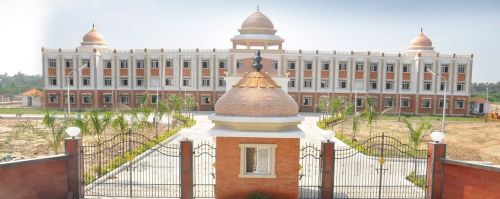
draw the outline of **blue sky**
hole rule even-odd
[[[404,52],[410,40],[416,36],[421,26],[432,40],[437,51],[444,53],[471,53],[475,54],[473,77],[473,82],[495,82],[500,81],[500,8],[500,1],[408,1],[398,0],[376,1],[369,0],[353,1],[323,1],[247,0],[240,1],[212,0],[201,1],[187,0],[180,1],[152,0],[133,1],[119,0],[49,0],[45,1],[27,0],[2,0],[0,4],[0,26],[3,31],[0,35],[0,55],[3,61],[0,72],[12,74],[18,71],[30,74],[41,74],[41,47],[54,48],[73,48],[78,47],[82,37],[95,22],[97,28],[106,38],[110,47],[119,49],[144,48],[231,48],[230,38],[235,35],[243,20],[255,10],[257,5],[271,19],[278,30],[277,34],[285,39],[284,49],[379,51],[390,53]]]

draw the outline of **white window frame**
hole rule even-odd
[[[393,63],[390,63],[386,64],[386,72],[394,72],[394,64]]]
[[[164,81],[164,85],[167,86],[172,86],[173,84],[173,77],[165,77]]]
[[[127,77],[121,77],[120,80],[120,86],[129,86],[129,82]],[[126,82],[126,84],[123,83]]]
[[[227,67],[227,61],[225,59],[221,59],[218,61],[218,65],[219,69],[226,69]]]
[[[465,109],[465,100],[463,99],[457,99],[455,102],[455,109]],[[459,102],[461,102],[461,106],[459,106]]]
[[[390,80],[387,80],[385,83],[385,90],[393,90],[394,88],[394,81]],[[389,89],[388,87],[389,85]]]
[[[400,106],[405,108],[410,107],[410,98],[408,97],[405,97],[401,98],[401,103],[400,101],[401,105]],[[404,102],[405,100],[407,104],[402,103]]]
[[[208,95],[201,95],[200,99],[201,97],[200,101],[202,105],[210,105],[211,103],[211,99],[210,97],[212,96]]]
[[[307,60],[305,61],[304,62],[304,70],[312,70],[313,66],[313,61],[311,60]]]
[[[323,79],[321,80],[320,81],[320,87],[323,88],[329,88],[329,80],[327,79]]]
[[[49,93],[51,94],[48,94],[48,103],[53,104],[59,103],[58,102],[58,95],[53,93]]]
[[[304,83],[303,87],[306,88],[312,88],[312,79],[304,79]]]
[[[295,88],[295,78],[290,78],[290,79],[288,83],[288,87],[291,88]]]
[[[355,71],[363,71],[364,65],[364,63],[362,62],[356,62],[355,65]]]
[[[410,90],[410,81],[403,81],[402,84],[402,90]]]
[[[405,73],[410,73],[411,71],[411,64],[407,63],[405,63],[404,65],[403,63],[402,72]]]
[[[321,67],[323,71],[327,71],[331,68],[330,67],[329,61],[322,61]]]
[[[112,95],[110,94],[104,94],[103,97],[103,104],[111,104],[113,100],[112,97]],[[106,100],[107,98],[108,96],[110,100],[108,101]]]
[[[377,80],[370,80],[370,89],[372,90],[376,90],[378,86],[377,84]],[[375,86],[376,87],[373,86],[374,84]]]
[[[347,80],[343,79],[339,80],[339,88],[342,89],[346,89],[347,87]],[[344,85],[346,86],[341,86]]]
[[[339,66],[338,64],[339,69],[337,70],[342,71],[346,71],[347,69],[347,62],[339,62]]]
[[[110,59],[107,59],[103,60],[103,67],[107,69],[111,69],[112,67],[112,63]]]
[[[125,104],[129,104],[129,95],[120,95],[120,103]],[[125,99],[127,100],[124,100]]]
[[[209,69],[210,67],[210,60],[208,59],[203,59],[202,62],[202,69]]]
[[[92,104],[92,98],[90,94],[83,94],[82,97],[82,104]],[[86,97],[87,98],[90,100],[87,102],[85,102]]]
[[[49,77],[49,85],[52,86],[57,86],[57,77]]]
[[[154,69],[158,69],[159,67],[159,60],[157,59],[151,59],[151,68]]]
[[[378,70],[378,64],[376,63],[370,63],[370,72],[377,72]]]
[[[144,69],[144,59],[137,59],[136,62],[136,68],[139,69]]]
[[[202,78],[202,85],[200,86],[205,87],[210,87],[210,78]]]
[[[191,78],[183,78],[182,85],[182,86],[187,87],[191,86]],[[187,81],[187,85],[186,83]]]
[[[458,64],[457,71],[459,74],[464,74],[466,69],[466,64]]]
[[[120,69],[128,69],[128,60],[124,59],[120,60]]]
[[[222,77],[218,79],[218,86],[221,87],[225,87],[226,86],[226,82],[224,78],[222,78]]]
[[[422,84],[425,84],[423,86],[423,90],[426,91],[431,91],[432,89],[432,82],[428,81],[426,81]],[[429,85],[428,87],[427,89],[427,85]]]
[[[165,62],[165,66],[166,68],[170,68],[173,67],[173,59],[166,59]]]
[[[53,58],[49,58],[48,61],[48,67],[51,68],[56,68],[57,66],[57,59]]]
[[[302,102],[302,106],[312,106],[313,100],[312,96],[303,96]],[[308,103],[306,105],[306,98],[307,100]]]
[[[105,87],[113,86],[112,85],[112,78],[110,77],[104,77],[104,82],[103,82]],[[109,82],[109,84],[106,83]]]
[[[240,172],[239,177],[242,178],[276,178],[275,169],[276,164],[276,160],[275,156],[277,145],[275,144],[239,144],[240,150]],[[268,151],[268,158],[267,167],[269,171],[266,173],[248,173],[246,170],[247,165],[246,158],[246,154],[247,148],[256,148],[257,159],[256,161],[258,165],[258,155],[259,153],[257,151],[260,149],[267,149]]]
[[[432,99],[430,98],[424,98],[422,99],[421,108],[432,108]],[[424,102],[425,102],[428,101],[429,102],[429,106],[427,107],[424,106]]]
[[[287,64],[288,68],[288,70],[295,70],[296,68],[296,61],[292,60],[289,60]]]
[[[91,86],[91,77],[89,76],[86,76],[82,77],[82,86]],[[86,83],[87,81],[87,85]]]

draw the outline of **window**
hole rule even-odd
[[[191,85],[190,80],[190,78],[184,78],[183,81],[183,86],[190,86]]]
[[[49,103],[57,103],[58,101],[57,94],[49,94],[48,97],[49,95],[48,99]]]
[[[209,68],[209,60],[205,59],[206,60],[202,60],[202,68],[206,69]]]
[[[339,71],[345,71],[347,68],[347,62],[339,62]]]
[[[439,108],[443,108],[443,99],[439,99]],[[449,106],[449,101],[447,98],[446,103],[446,107],[448,110]]]
[[[431,108],[431,99],[423,99],[422,102],[422,106],[421,104],[422,108]]]
[[[90,67],[90,59],[82,59],[82,66],[89,67]]]
[[[120,85],[123,86],[128,86],[128,78],[120,78]]]
[[[457,91],[464,91],[465,89],[465,83],[463,82],[458,82],[457,85]]]
[[[210,104],[210,96],[204,95],[202,95],[201,98],[201,104],[208,105],[206,104]]]
[[[291,88],[295,88],[295,79],[293,78],[291,78],[288,83],[288,87]]]
[[[112,78],[110,77],[105,77],[104,80],[104,86],[111,86],[112,84]]]
[[[386,67],[386,72],[394,72],[394,64],[387,64]]]
[[[347,88],[347,81],[345,80],[339,80],[339,87],[341,88],[345,88],[343,89]]]
[[[127,69],[128,67],[128,61],[126,60],[120,60],[120,68],[123,69]]]
[[[358,107],[362,107],[363,106],[362,102],[362,98],[356,98],[355,101],[356,106]]]
[[[312,97],[308,96],[304,96],[303,98],[303,102],[302,105],[306,106],[310,106],[312,103]]]
[[[409,73],[410,71],[411,64],[403,64],[403,73]]]
[[[112,95],[106,94],[107,95],[103,95],[103,102],[107,104],[111,103],[112,101]]]
[[[166,59],[165,62],[165,67],[167,68],[171,68],[172,66],[173,60],[171,59]]]
[[[355,70],[358,71],[363,71],[363,62],[356,62],[355,66]]]
[[[91,96],[89,95],[83,95],[82,98],[82,103],[85,104],[90,104],[91,102]]]
[[[460,109],[464,109],[465,107],[465,100],[461,99],[457,99],[459,100],[456,100],[455,104],[455,108]]]
[[[70,94],[69,99],[71,104],[74,104],[75,102],[74,98],[74,94]],[[67,104],[68,95],[66,93],[64,96],[64,104]]]
[[[52,86],[57,86],[57,78],[55,77],[49,77],[49,84]]]
[[[158,100],[158,96],[156,95],[151,95],[151,104],[156,104]]]
[[[448,86],[446,82],[441,82],[440,85],[440,89],[442,92],[445,88],[445,85],[448,90]]]
[[[393,105],[393,99],[391,98],[385,98],[384,101],[384,107],[392,107]]]
[[[72,68],[73,66],[73,60],[71,59],[65,59],[65,67],[68,68]]]
[[[140,59],[138,60],[136,60],[136,68],[140,69],[143,68],[144,68],[144,60]]]
[[[165,80],[165,86],[172,86],[173,85],[172,78],[173,77],[166,77]]]
[[[240,173],[239,177],[251,177],[255,176],[260,177],[265,176],[263,177],[275,178],[275,152],[276,144],[240,144],[241,161],[240,166]]]
[[[226,60],[219,60],[219,68],[221,69],[225,69],[226,67]]]
[[[329,62],[327,61],[323,61],[322,64],[322,70],[329,70]]]
[[[136,86],[143,86],[144,84],[144,78],[142,77],[137,77],[136,80]]]
[[[224,78],[219,78],[219,79],[218,83],[219,87],[225,87],[226,86],[226,82],[225,82]]]
[[[410,82],[408,81],[403,81],[402,84],[402,90],[409,90],[410,88]]]
[[[449,69],[449,64],[442,64],[441,67],[441,73],[448,73]]]
[[[312,70],[312,61],[306,61],[304,62],[305,66],[305,70]]]
[[[74,77],[69,77],[65,78],[66,83],[65,81],[66,85],[69,83],[70,86],[73,86],[73,81],[74,83],[73,78]]]
[[[158,59],[152,59],[151,62],[151,68],[155,69],[159,68],[159,63]]]
[[[376,63],[371,63],[370,66],[370,71],[373,72],[377,72],[378,70],[378,64]]]
[[[373,89],[377,89],[377,81],[375,80],[371,80],[370,83],[370,88]]]
[[[432,71],[432,64],[424,64],[424,72],[428,72]]]
[[[202,78],[202,86],[205,87],[209,87],[210,85],[210,79],[208,78]]]
[[[408,98],[402,98],[401,101],[401,107],[410,107],[410,99]]]
[[[428,82],[424,82],[424,90],[426,91],[430,91],[432,86],[432,82],[426,81]]]
[[[465,73],[465,69],[466,65],[464,64],[458,64],[458,73]]]
[[[322,82],[320,83],[321,85],[320,84],[321,88],[328,88],[329,86],[329,80],[325,79],[327,80],[324,79],[320,81]]]
[[[120,95],[120,103],[124,104],[128,104],[129,102],[129,96],[127,95]]]
[[[238,69],[243,67],[244,65],[244,60],[239,59],[238,61],[237,59],[236,65],[237,70]]]
[[[295,70],[296,66],[296,62],[294,61],[288,61],[288,69],[291,70]]]
[[[393,88],[393,81],[386,81],[385,88],[387,90],[392,90]]]
[[[311,88],[312,86],[312,80],[310,79],[305,79],[304,82],[304,88]]]
[[[55,68],[57,65],[56,59],[50,58],[49,60],[48,58],[48,63],[50,68]]]
[[[104,68],[111,69],[112,68],[112,64],[111,60],[103,60],[103,62]]]
[[[276,71],[278,68],[278,62],[275,60],[271,60],[270,62],[271,68],[275,69]]]
[[[83,86],[90,86],[91,82],[90,79],[91,81],[90,77],[82,77]]]

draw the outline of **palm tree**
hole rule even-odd
[[[168,102],[169,101],[161,99],[163,100],[158,100],[158,107],[155,113],[154,119],[155,117],[155,125],[156,137],[158,137],[158,126],[160,122],[161,122],[164,115],[167,114],[167,126],[169,126],[169,115],[171,111],[171,107],[170,107]],[[169,127],[166,128],[168,128],[167,131],[169,131]]]
[[[127,121],[123,112],[120,112],[120,114],[116,116],[116,117],[112,119],[111,125],[113,129],[121,134],[123,134],[127,132],[129,128],[129,125]]]
[[[366,98],[364,103],[365,107],[363,112],[362,115],[366,120],[369,127],[369,137],[371,137],[372,129],[373,122],[378,118],[379,113],[377,112],[373,102],[373,99],[371,98]]]
[[[136,121],[133,125],[132,128],[137,129],[137,130],[142,132],[142,130],[147,129],[151,127],[151,122],[150,124],[148,120],[152,113],[153,113],[153,109],[149,106],[148,99],[148,94],[143,94],[145,95],[141,95],[140,102],[139,100],[140,105],[139,109],[134,110],[131,112],[132,116]]]
[[[182,98],[180,96],[176,95],[171,95],[169,98],[170,103],[172,107],[172,110],[178,113],[179,115],[181,112],[181,110],[183,106],[184,102]]]
[[[359,113],[355,113],[352,118],[352,136],[351,140],[355,142],[357,141],[356,137],[359,125],[360,119],[361,119],[361,115]]]
[[[339,115],[339,111],[341,108],[344,102],[344,98],[339,96],[338,97],[332,98],[332,100],[330,102],[329,107],[332,117],[338,117]]]
[[[344,125],[345,121],[349,118],[347,117],[351,115],[354,113],[354,105],[348,102],[344,101],[343,106],[344,104],[344,109],[343,107],[341,114],[340,112],[341,128],[341,135],[343,136],[344,129]]]
[[[327,100],[323,99],[325,98],[320,98],[320,101],[319,99],[317,106],[316,104],[317,110],[320,114],[320,120],[324,120],[324,118],[325,120],[324,113],[326,110],[327,104]]]
[[[409,140],[412,145],[415,149],[418,148],[421,143],[423,135],[424,132],[432,128],[432,124],[425,119],[425,118],[421,120],[421,121],[415,128],[412,123],[408,121],[408,117],[404,117],[403,120],[408,130],[409,134]]]
[[[98,177],[100,177],[102,173],[102,167],[101,144],[102,136],[104,132],[110,123],[113,116],[113,112],[105,112],[101,115],[97,110],[93,110],[93,111],[88,112],[84,118],[86,123],[88,124],[89,128],[88,134],[93,135],[97,137],[96,141],[98,149]]]
[[[31,132],[47,141],[48,144],[55,154],[58,154],[65,136],[65,130],[69,124],[65,121],[61,121],[56,118],[54,113],[46,112],[43,117],[42,122],[43,127],[41,127],[36,123],[31,120],[21,121],[17,123],[15,128],[16,130],[16,134],[19,133]]]

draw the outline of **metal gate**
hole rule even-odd
[[[392,137],[383,135],[371,138],[355,147],[342,146],[336,146],[334,157],[334,187],[333,185],[334,198],[393,198],[425,198],[426,190],[425,186],[427,161],[427,150],[419,150]]]
[[[83,163],[82,170],[85,196],[129,197],[152,198],[180,198],[180,147],[176,144],[167,144],[159,143],[140,134],[130,132],[116,135],[111,138],[94,145],[82,147]]]
[[[193,149],[193,192],[194,198],[215,198],[215,166],[216,148],[209,143],[205,142],[204,143],[200,143],[195,147]]]
[[[299,174],[299,199],[313,199],[320,198],[321,190],[321,185],[322,183],[320,170],[321,162],[321,151],[318,146],[314,145],[314,143],[306,143],[300,150],[300,164],[301,166]]]

